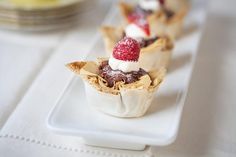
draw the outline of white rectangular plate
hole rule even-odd
[[[124,119],[112,117],[96,111],[87,104],[84,88],[82,81],[79,77],[74,77],[57,103],[50,114],[48,120],[48,127],[57,133],[73,136],[78,136],[90,139],[113,141],[119,141],[144,145],[166,145],[172,143],[175,139],[177,134],[181,116],[194,63],[205,17],[205,8],[198,8],[197,5],[193,7],[186,20],[184,35],[176,43],[171,64],[167,75],[163,83],[160,87],[156,94],[150,109],[148,111],[145,116],[138,118]],[[105,56],[105,52],[101,36],[99,37],[87,60],[94,60],[98,57]],[[115,25],[120,21],[117,9],[114,9],[107,23]]]

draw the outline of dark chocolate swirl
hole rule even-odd
[[[114,70],[109,66],[108,61],[103,61],[99,67],[99,74],[102,78],[106,80],[108,84],[108,87],[113,87],[116,82],[120,82],[121,81],[125,83],[126,84],[132,83],[139,80],[140,77],[145,75],[148,74],[147,72],[140,68],[139,71],[135,71],[127,72],[127,73],[120,70]]]

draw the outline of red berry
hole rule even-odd
[[[163,6],[165,4],[165,0],[159,0],[159,3]]]
[[[150,36],[150,28],[148,22],[145,18],[139,18],[141,19],[137,19],[134,23],[143,30],[146,34],[146,35]]]
[[[145,16],[144,16],[140,14],[138,14],[134,12],[135,13],[131,13],[128,17],[128,19],[130,23],[134,23],[135,24],[139,27],[149,36],[150,36],[150,30],[148,22]]]
[[[140,15],[135,13],[132,13],[128,15],[128,19],[130,23],[134,22],[136,19],[140,18]]]
[[[138,61],[140,52],[140,46],[138,42],[136,40],[129,37],[126,37],[124,38],[117,43],[113,49],[113,57],[119,60],[128,61]]]

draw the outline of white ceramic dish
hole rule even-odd
[[[177,41],[169,71],[165,80],[156,94],[151,107],[143,118],[124,119],[112,117],[99,112],[90,107],[87,103],[84,91],[84,86],[81,79],[76,76],[71,81],[61,97],[51,112],[48,118],[48,127],[53,131],[60,134],[72,136],[79,136],[84,138],[86,143],[91,145],[139,150],[144,149],[145,145],[167,145],[173,142],[176,138],[180,122],[182,112],[195,59],[205,17],[205,10],[195,7],[190,13],[187,18],[185,33],[181,39]],[[93,60],[100,56],[104,56],[105,52],[101,38],[99,38],[93,49],[87,58],[87,60]],[[114,10],[114,16],[107,22],[115,25],[118,17],[118,11]]]

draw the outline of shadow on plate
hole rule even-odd
[[[168,73],[171,73],[181,68],[182,67],[183,67],[188,63],[191,61],[192,55],[191,53],[183,53],[183,55],[178,56],[172,59],[170,65],[170,67],[168,69]]]
[[[198,27],[200,27],[195,23],[190,24],[192,25],[186,26],[183,30],[183,31],[179,37],[178,39],[181,39],[187,36],[189,36],[193,34],[197,29],[198,31]]]
[[[178,91],[170,93],[163,95],[159,95],[155,97],[154,98],[150,108],[149,109],[145,116],[148,116],[164,110],[166,110],[174,105],[175,105],[176,99],[178,95]]]

